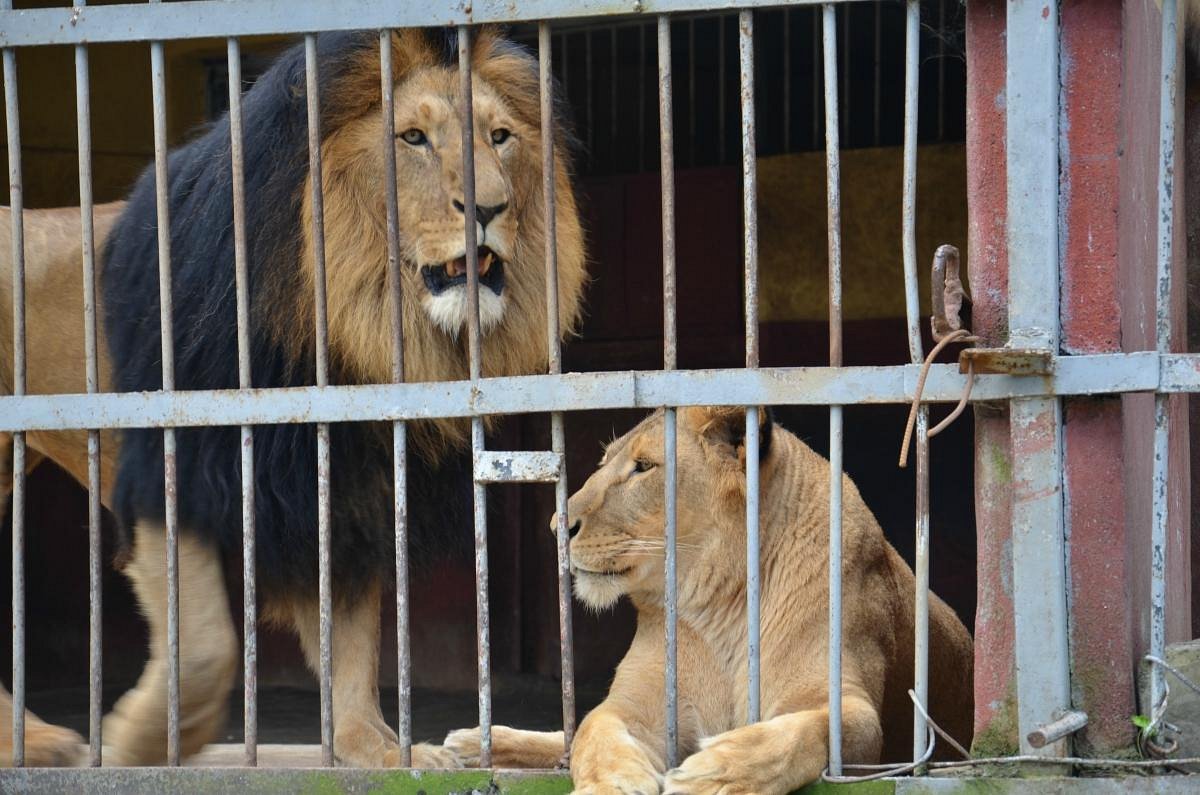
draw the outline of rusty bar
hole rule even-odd
[[[26,380],[25,263],[23,213],[23,189],[16,53],[12,48],[3,50],[3,64],[8,153],[13,269],[12,279],[13,301],[13,395],[25,395]],[[26,440],[24,432],[13,435],[12,548],[12,689],[13,703],[12,726],[12,763],[14,767],[23,767],[25,752],[25,629],[26,619],[24,553],[26,498]],[[11,8],[11,2],[5,2],[0,8]]]
[[[759,360],[758,316],[757,195],[753,12],[744,10],[739,13],[739,72],[742,152],[745,309],[745,363],[747,368],[757,368]],[[746,412],[746,524],[747,608],[748,722],[755,723],[760,719],[760,617],[759,472],[758,444],[759,436],[759,408],[751,405]]]
[[[160,326],[162,342],[162,391],[174,390],[173,309],[172,305],[168,163],[165,72],[163,44],[160,40],[150,44],[152,86],[157,214],[158,269],[160,296]],[[178,531],[176,480],[176,442],[174,429],[167,427],[164,431],[164,489],[166,540],[166,569],[168,585],[167,624],[168,694],[168,718],[167,763],[176,767],[180,762],[179,734],[180,730],[179,696]]]
[[[458,46],[460,86],[460,122],[462,130],[465,243],[466,247],[470,368],[471,381],[478,382],[481,376],[480,328],[478,301],[479,279],[478,272],[472,77],[470,27],[460,26],[458,30]],[[475,544],[479,723],[481,745],[480,767],[491,767],[491,699],[490,620],[488,592],[489,575],[487,545],[486,489],[484,484],[476,480],[473,485]],[[485,451],[483,419],[478,416],[471,418],[472,454],[477,457]],[[589,79],[589,118],[591,84]],[[590,36],[588,45],[590,57]]]
[[[393,506],[396,578],[396,610],[398,689],[398,737],[400,748],[400,767],[411,767],[411,640],[410,635],[407,503],[407,426],[403,421],[393,421]],[[384,188],[387,218],[388,278],[391,305],[392,361],[392,381],[401,384],[404,380],[402,285],[399,243],[396,168],[394,102],[394,81],[392,55],[392,31],[384,28],[379,34],[383,131],[381,145],[384,158]]]
[[[330,479],[330,428],[326,422],[317,425],[318,456],[317,469],[318,514],[318,572],[321,730],[322,766],[332,767],[334,763],[334,736],[332,690],[332,585],[330,568],[331,524]],[[317,59],[317,36],[308,33],[305,37],[305,66],[308,140],[313,232],[314,281],[316,329],[316,378],[318,387],[328,386],[328,338],[326,286],[320,115],[319,106],[319,67]]]
[[[1162,5],[1161,54],[1160,136],[1159,140],[1156,287],[1156,350],[1160,355],[1170,353],[1172,338],[1171,294],[1174,253],[1174,235],[1176,147],[1176,123],[1180,98],[1181,40],[1183,35],[1177,0],[1164,0]],[[1150,613],[1149,653],[1160,659],[1165,657],[1166,635],[1168,537],[1170,526],[1169,497],[1168,493],[1170,424],[1169,397],[1161,392],[1155,396],[1155,426],[1153,442]],[[1146,710],[1156,710],[1166,699],[1167,689],[1162,666],[1150,666],[1150,704]]]
[[[538,24],[539,85],[541,122],[543,203],[545,239],[548,362],[549,375],[561,374],[556,218],[555,150],[550,25],[544,21]],[[568,486],[567,481],[563,416],[559,411],[551,414],[551,450],[558,459],[555,476],[556,556],[558,579],[558,605],[560,628],[560,655],[564,744],[564,754],[570,751],[576,724],[569,536],[567,519]],[[642,62],[637,71],[641,85]],[[639,30],[644,39],[644,27],[639,25]],[[614,31],[614,70],[616,65]],[[643,115],[639,110],[639,124]]]
[[[674,152],[670,18],[661,14],[657,19],[658,71],[663,257],[664,331],[664,370],[675,370],[677,363]],[[674,767],[678,762],[677,597],[677,553],[676,410],[668,406],[664,413],[664,457],[666,468],[665,501],[666,505],[664,583],[665,611],[665,693],[666,755],[668,767]]]
[[[829,409],[830,430],[829,597],[828,685],[829,703],[829,772],[838,777],[842,772],[842,686],[842,495],[843,413],[841,405],[831,405]],[[836,8],[832,3],[822,7],[822,35],[827,183],[830,366],[840,366],[842,362],[842,296],[841,273],[839,125],[839,107],[837,85],[837,41]]]
[[[79,156],[79,175],[83,285],[86,389],[90,395],[99,392],[97,336],[96,281],[94,247],[94,212],[90,104],[89,61],[87,45],[75,45],[77,133]],[[97,768],[102,762],[102,569],[100,437],[98,430],[92,429],[88,431],[88,538],[89,560],[89,736],[88,765]]]
[[[257,766],[257,613],[255,551],[254,452],[252,427],[244,424],[240,429],[243,584],[243,626],[244,704],[243,725],[246,766]],[[240,44],[237,38],[228,38],[227,53],[232,184],[239,379],[239,389],[251,389],[249,280],[246,243],[243,138],[241,99],[242,78]]]

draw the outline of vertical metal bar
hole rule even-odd
[[[842,314],[840,204],[839,115],[837,71],[836,9],[832,3],[822,6],[822,41],[824,85],[827,187],[830,350],[830,366],[842,365]],[[840,775],[842,767],[841,645],[842,641],[842,469],[843,412],[841,406],[830,405],[830,442],[829,619],[828,669],[829,681],[829,767],[831,775]]]
[[[317,428],[318,453],[317,472],[318,510],[318,573],[321,729],[322,766],[332,767],[334,763],[333,739],[334,735],[332,694],[332,587],[330,567],[331,525],[330,481],[330,431],[328,423],[318,423]],[[316,386],[328,386],[328,338],[323,201],[323,185],[319,99],[319,67],[317,59],[317,36],[308,33],[305,37],[305,66],[308,138],[313,234],[314,295],[316,327]]]
[[[658,72],[663,259],[664,327],[664,370],[674,370],[677,365],[677,356],[674,156],[670,19],[666,14],[657,17]],[[677,459],[677,443],[676,410],[668,406],[664,412],[665,501],[666,505],[664,587],[666,614],[665,640],[666,742],[667,767],[672,768],[678,764],[677,600]]]
[[[1025,0],[1010,0],[1007,9],[1006,139],[1009,272],[1009,338],[1012,345],[1058,351],[1060,254],[1058,232],[1059,202],[1059,42],[1057,5]],[[1061,404],[1055,397],[1014,399],[1011,411],[1011,441],[1013,448],[1013,591],[1019,732],[1022,754],[1063,755],[1067,749],[1065,739],[1035,750],[1026,740],[1031,731],[1070,706],[1069,660],[1066,600],[1066,563],[1062,495]]]
[[[158,270],[160,294],[160,324],[162,343],[162,391],[174,390],[173,311],[171,264],[165,70],[163,42],[151,42],[151,62],[157,215]],[[164,432],[164,490],[166,537],[166,568],[168,587],[167,614],[168,696],[168,719],[167,760],[169,765],[176,766],[180,763],[179,727],[179,695],[178,530],[176,459],[176,441],[174,428],[166,428]]]
[[[557,245],[556,231],[555,139],[551,68],[550,24],[544,21],[538,24],[538,44],[541,115],[543,201],[545,240],[548,361],[548,373],[555,375],[562,373],[559,313]],[[559,469],[555,487],[556,517],[556,546],[558,573],[558,597],[564,743],[564,753],[569,751],[576,730],[571,587],[567,514],[568,492],[563,414],[555,411],[551,416],[551,450],[559,456]],[[614,27],[614,59],[615,55],[615,31]]]
[[[783,99],[782,103],[783,125],[783,139],[782,152],[790,152],[791,136],[791,52],[790,48],[791,18],[791,10],[786,7],[783,11]]]
[[[882,86],[882,3],[877,0],[874,5],[874,62],[873,105],[874,109],[873,120],[873,143],[877,148],[881,143],[881,108]]]
[[[757,368],[759,361],[758,316],[757,208],[756,143],[753,12],[743,9],[739,14],[739,49],[743,198],[745,313],[745,362],[747,368]],[[754,723],[760,720],[760,611],[759,486],[759,408],[751,405],[746,412],[746,555],[747,577],[748,675],[748,722]]]
[[[476,211],[472,82],[470,27],[458,26],[458,43],[460,87],[460,121],[462,128],[463,172],[468,303],[469,371],[471,380],[476,381],[481,377],[481,358],[478,295],[479,286]],[[481,740],[480,767],[491,766],[491,699],[490,624],[488,590],[489,579],[487,545],[486,488],[481,482],[473,481],[475,539],[479,723]],[[485,449],[483,419],[476,415],[471,419],[473,460]],[[591,87],[590,72],[590,34],[588,40],[588,62],[589,128]]]
[[[1164,0],[1162,5],[1158,223],[1158,245],[1156,271],[1156,349],[1161,354],[1170,352],[1172,332],[1171,299],[1174,244],[1176,114],[1179,100],[1180,36],[1179,13],[1177,0]],[[1150,653],[1161,659],[1165,657],[1166,629],[1166,581],[1169,521],[1168,479],[1169,475],[1169,441],[1170,435],[1169,396],[1160,393],[1155,396],[1152,485]],[[1150,666],[1150,709],[1156,709],[1165,697],[1164,672],[1160,666]]]
[[[695,18],[689,18],[687,22],[688,46],[688,164],[694,168],[696,161],[696,129],[695,90],[696,86],[695,71]]]
[[[411,667],[407,506],[407,427],[404,421],[395,421],[393,425],[394,536],[395,540],[398,691],[398,736],[401,754],[400,767],[411,767]],[[381,145],[384,157],[384,187],[387,219],[388,276],[391,305],[392,359],[392,379],[394,383],[404,382],[403,312],[398,221],[398,202],[396,168],[392,31],[384,29],[379,34],[383,131]]]
[[[253,387],[251,375],[249,281],[246,244],[243,137],[241,98],[242,79],[240,45],[238,39],[232,37],[227,40],[227,51],[233,211],[238,348],[239,389],[249,389]],[[242,426],[240,430],[243,578],[244,692],[244,740],[246,765],[257,766],[257,621],[253,430],[251,426]]]
[[[94,211],[90,117],[90,92],[88,51],[86,45],[76,45],[75,50],[77,133],[79,156],[79,175],[84,321],[86,390],[90,395],[99,391],[94,243]],[[102,579],[100,449],[99,431],[93,429],[88,431],[88,524],[89,574],[89,766],[98,767],[102,761],[101,717],[102,712]]]
[[[26,373],[25,273],[23,211],[23,188],[16,51],[10,48],[2,50],[8,151],[13,269],[12,279],[13,301],[13,395],[25,395]],[[25,746],[25,579],[24,567],[26,438],[23,431],[13,434],[12,581],[12,691],[13,700],[12,733],[13,744],[12,763],[14,767],[24,766]],[[12,3],[7,0],[0,5],[0,9],[11,10]]]
[[[920,0],[908,0],[906,12],[905,37],[905,76],[903,162],[902,244],[908,341],[911,361],[918,365],[924,358],[921,334],[916,227],[916,182],[918,131],[920,44]],[[929,510],[928,410],[923,404],[917,415],[915,527],[915,595],[914,691],[921,705],[928,705]],[[913,760],[921,759],[927,745],[927,726],[920,708],[913,707]]]

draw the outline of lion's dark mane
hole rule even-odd
[[[299,269],[302,193],[309,170],[303,46],[286,51],[243,97],[247,252],[252,310],[252,375],[254,387],[302,386],[316,383],[312,342],[302,343],[303,356],[277,337],[297,312],[313,312],[313,298],[300,286]],[[238,377],[229,121],[227,116],[169,156],[169,192],[173,286],[176,389],[186,390],[237,388]],[[123,391],[159,390],[162,386],[155,180],[151,167],[141,175],[105,245],[102,283],[106,332],[116,389]],[[266,589],[315,589],[317,547],[316,434],[314,424],[258,426],[254,433],[257,563],[260,586]],[[340,597],[351,595],[356,586],[386,575],[394,562],[391,424],[361,423],[332,426],[332,566]],[[177,490],[180,525],[233,551],[241,545],[241,482],[238,428],[177,429]],[[464,516],[469,516],[469,471],[458,455],[435,471],[416,454],[409,454],[410,553],[417,563],[448,547],[466,543]],[[125,537],[137,521],[164,521],[163,431],[137,428],[123,433],[113,500]],[[321,34],[319,41],[321,119],[347,117],[339,85],[366,61],[367,48],[378,47],[377,33]],[[351,383],[330,360],[331,383]],[[449,58],[454,46],[448,41],[439,48]]]

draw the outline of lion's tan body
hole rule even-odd
[[[599,609],[628,594],[638,609],[637,633],[604,702],[582,721],[571,750],[571,771],[577,790],[595,792],[785,793],[819,777],[827,758],[827,682],[829,463],[790,433],[775,427],[761,470],[761,722],[747,727],[747,673],[744,445],[744,413],[740,410],[684,409],[678,419],[678,646],[680,767],[668,772],[665,756],[663,561],[663,419],[660,411],[609,447],[601,467],[570,500],[571,556],[578,598]],[[912,685],[914,575],[884,537],[849,476],[843,478],[843,757],[848,763],[911,758],[912,707],[904,691]],[[967,631],[946,603],[930,596],[932,710],[935,719],[964,744],[970,740],[972,712],[972,642]],[[561,733],[526,732],[496,727],[492,762],[501,767],[550,765],[563,753]],[[462,732],[450,735],[446,745],[468,763],[478,754],[478,734]]]
[[[506,263],[503,300],[494,299],[482,342],[484,375],[532,373],[546,367],[548,343],[539,102],[536,60],[500,44],[496,31],[481,29],[473,45],[476,199],[492,216],[480,222],[480,241]],[[467,377],[465,314],[433,313],[420,266],[463,257],[464,227],[461,133],[457,112],[458,71],[445,65],[421,32],[404,31],[392,37],[396,134],[418,127],[428,136],[428,148],[411,147],[397,136],[396,149],[406,380],[433,382]],[[359,382],[378,383],[392,380],[382,119],[378,49],[367,49],[338,86],[346,116],[323,119],[323,180],[330,358]],[[65,208],[24,213],[29,395],[86,392],[80,210]],[[219,552],[184,531],[180,538],[180,664],[181,746],[184,757],[200,749],[220,728],[239,662],[237,637],[225,600]],[[403,761],[397,738],[380,713],[377,685],[381,583],[367,583],[362,599],[335,605],[333,647],[334,751],[341,764],[396,767]],[[132,557],[125,569],[150,627],[150,659],[137,687],[118,701],[103,724],[106,764],[158,764],[166,759],[166,591],[163,529],[140,523],[134,530]],[[556,217],[560,331],[569,335],[578,319],[585,277],[584,241],[562,140],[556,142]],[[263,600],[262,619],[292,627],[313,670],[319,667],[318,611],[313,594],[288,594]],[[0,395],[13,393],[11,215],[0,207]],[[27,470],[48,458],[87,484],[87,431],[27,433]],[[64,764],[79,756],[76,734],[43,723],[30,713],[26,738],[27,764]],[[294,342],[298,356],[313,333],[314,305],[264,306],[251,294],[251,302],[268,321],[266,333]],[[411,424],[410,444],[430,462],[465,443],[467,428],[460,419]],[[313,260],[309,181],[305,180],[299,254],[292,277],[312,289]],[[102,501],[109,506],[120,436],[102,431]],[[119,202],[95,207],[95,247],[99,270],[104,240],[124,207]],[[422,745],[414,747],[413,766],[439,767],[453,762],[441,749]],[[11,436],[0,434],[0,486],[11,490]],[[100,388],[111,389],[102,315],[98,312]],[[11,726],[11,702],[0,688],[0,725]],[[0,731],[0,764],[9,764],[12,738]],[[511,134],[499,143],[487,136],[500,128]]]

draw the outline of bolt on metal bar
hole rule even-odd
[[[460,90],[460,121],[462,133],[464,204],[468,307],[469,371],[472,382],[478,382],[481,376],[481,341],[478,298],[479,282],[478,266],[473,101],[470,27],[460,25],[458,29],[458,43]],[[481,742],[480,767],[491,767],[491,718],[490,617],[488,591],[489,576],[487,546],[486,485],[473,477],[476,582],[479,725]],[[471,423],[473,460],[477,460],[486,449],[482,416],[474,416]],[[591,80],[589,78],[589,117],[590,111]],[[590,70],[590,35],[588,39],[589,65]]]
[[[542,174],[546,277],[548,372],[552,375],[562,374],[562,366],[559,315],[555,165],[555,137],[550,23],[543,21],[538,26],[539,83],[542,145]],[[555,482],[556,538],[556,554],[558,574],[558,603],[560,630],[560,652],[564,745],[564,752],[569,752],[576,726],[569,534],[567,518],[568,489],[566,466],[564,421],[561,411],[551,413],[551,450],[558,459],[557,477]],[[616,41],[614,28],[613,50],[615,70],[616,64]],[[616,106],[614,93],[614,120]],[[614,121],[614,142],[616,129]]]
[[[1058,218],[1060,142],[1058,5],[1026,0],[1011,0],[1007,7],[1006,130],[1009,293],[1008,305],[1010,348],[1025,347],[1058,353],[1060,248],[1057,224],[1046,221]],[[1055,714],[1071,708],[1062,469],[1061,402],[1053,397],[1015,399],[1011,405],[1012,482],[1013,592],[1019,735],[1022,753],[1062,757],[1067,750],[1065,740],[1035,750],[1026,740],[1029,732]]]
[[[330,458],[330,429],[328,423],[319,423],[317,427],[318,557],[318,582],[321,734],[322,766],[332,767],[334,763],[334,736],[332,690],[332,584],[330,566],[331,531]],[[321,141],[319,93],[319,70],[316,34],[306,34],[305,39],[305,68],[308,140],[313,232],[312,237],[314,277],[316,379],[318,387],[328,386],[328,339]]]
[[[74,53],[75,69],[81,229],[86,389],[90,395],[99,392],[96,297],[96,280],[94,246],[94,212],[90,110],[89,59],[87,45],[76,45]],[[88,432],[88,527],[89,571],[89,735],[88,766],[99,767],[102,761],[102,569],[100,436],[98,430],[91,428]]]
[[[158,268],[160,304],[160,327],[162,342],[162,391],[174,391],[173,313],[170,235],[168,154],[164,46],[161,41],[152,41],[150,45],[154,135]],[[167,763],[172,766],[180,765],[179,605],[178,534],[176,440],[174,428],[165,428],[164,432],[164,493],[166,534],[168,706]]]
[[[235,269],[239,381],[239,389],[253,388],[251,373],[249,282],[245,222],[245,192],[241,92],[242,80],[240,42],[232,37],[227,40],[227,52]],[[254,472],[253,429],[244,424],[240,430],[243,579],[243,602],[244,730],[245,764],[252,767],[257,765],[257,619]]]
[[[401,767],[411,767],[412,730],[411,725],[411,667],[407,503],[407,425],[402,421],[393,421],[393,466],[396,612],[398,684],[398,734]],[[388,280],[391,304],[392,362],[392,379],[395,384],[404,382],[403,314],[398,221],[398,200],[396,170],[393,63],[392,58],[392,31],[384,28],[379,34],[382,113],[383,126],[381,144],[384,157],[384,187],[386,206],[388,261]]]
[[[12,275],[14,348],[13,353],[13,395],[25,395],[26,382],[25,261],[24,254],[23,189],[16,53],[12,48],[2,50],[7,130],[13,271]],[[12,552],[12,738],[13,742],[12,763],[14,767],[23,767],[25,762],[25,625],[26,621],[24,551],[26,500],[26,438],[24,433],[13,434]],[[11,9],[11,2],[5,2],[0,8]]]
[[[739,65],[742,153],[745,308],[745,362],[748,369],[757,368],[759,361],[758,316],[757,190],[753,11],[744,10],[739,13]],[[748,722],[754,723],[760,720],[760,579],[759,514],[760,491],[759,474],[759,408],[751,405],[746,412],[746,532],[748,667]]]
[[[676,370],[677,356],[674,148],[670,17],[661,14],[657,19],[658,74],[662,219],[664,322],[664,370]],[[676,409],[666,406],[664,413],[665,502],[666,506],[664,584],[665,610],[665,692],[666,756],[668,768],[678,765],[677,597],[677,442]]]
[[[1156,281],[1156,349],[1160,355],[1170,352],[1172,337],[1171,299],[1174,252],[1175,173],[1176,163],[1176,117],[1179,99],[1180,43],[1182,34],[1177,0],[1165,0],[1162,4],[1159,169]],[[1165,656],[1166,634],[1167,565],[1169,522],[1169,475],[1170,397],[1158,392],[1155,397],[1155,425],[1153,443],[1150,616],[1150,636],[1149,653],[1161,659]],[[1150,674],[1150,709],[1156,709],[1166,696],[1165,674],[1161,666],[1151,666]]]
[[[902,244],[907,328],[910,357],[914,365],[924,361],[921,331],[916,227],[918,122],[920,63],[920,0],[909,0],[906,10],[905,31],[905,81],[903,159]],[[923,403],[918,410],[916,426],[915,566],[914,690],[920,704],[928,703],[929,532],[929,481],[928,408]],[[913,707],[913,761],[924,758],[928,732],[926,721],[919,708]]]
[[[830,366],[840,366],[842,362],[842,300],[841,277],[839,119],[837,59],[836,5],[826,3],[822,8],[822,43],[824,83],[828,232]],[[843,413],[841,405],[830,405],[830,441],[829,624],[828,672],[829,680],[829,769],[832,776],[842,775],[841,647],[842,643],[842,469]]]

